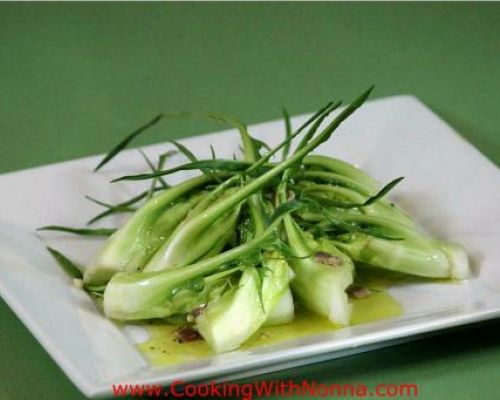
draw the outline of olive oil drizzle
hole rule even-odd
[[[215,354],[203,340],[181,343],[177,339],[175,333],[177,327],[158,320],[150,325],[145,326],[150,336],[148,340],[136,346],[152,366],[167,366],[202,359]],[[375,272],[370,269],[364,269],[356,278],[357,283],[370,288],[372,295],[361,299],[351,299],[352,309],[351,325],[357,325],[382,320],[399,316],[403,314],[403,307],[388,293],[387,289],[390,285],[408,280],[405,276],[397,274]],[[326,319],[298,307],[293,323],[270,327],[262,327],[257,333],[239,348],[240,352],[263,346],[271,345],[285,341],[333,331],[342,328],[332,324]]]

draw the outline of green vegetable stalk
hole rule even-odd
[[[104,312],[107,317],[119,320],[128,320],[168,317],[172,312],[169,302],[177,290],[188,282],[212,274],[221,268],[258,251],[270,238],[282,220],[278,218],[259,236],[247,243],[238,246],[212,257],[188,266],[156,272],[121,272],[114,275],[107,285],[104,294]]]
[[[240,206],[238,205],[213,221],[205,230],[200,230],[197,236],[191,236],[188,243],[183,244],[182,239],[178,239],[179,232],[182,232],[185,225],[189,224],[191,220],[202,214],[205,208],[211,205],[215,204],[231,194],[232,189],[229,189],[218,199],[214,201],[209,194],[198,204],[176,228],[171,234],[168,239],[164,242],[144,268],[145,272],[158,271],[166,269],[185,266],[202,259],[218,254],[233,237],[240,212]]]
[[[237,287],[211,302],[208,305],[195,320],[197,330],[213,350],[218,353],[232,350],[237,348],[253,334],[264,322],[266,318],[266,314],[261,297],[261,281],[259,273],[255,267],[247,267],[244,271]]]
[[[293,293],[304,306],[314,312],[327,318],[334,324],[344,326],[349,324],[351,311],[346,290],[353,282],[354,265],[350,259],[326,240],[316,241],[311,237],[307,237],[290,215],[284,217],[285,229],[288,243],[296,258],[291,259],[290,263],[295,274],[291,282],[291,286]]]
[[[328,233],[328,229],[333,223],[329,221],[324,221],[324,217],[313,213],[298,212],[302,217],[311,220],[322,220],[318,225],[320,230],[327,231],[326,236],[340,249],[350,256],[354,261],[367,264],[381,268],[423,277],[436,278],[467,279],[470,273],[467,255],[463,247],[457,244],[440,241],[426,236],[420,233],[415,229],[392,219],[378,216],[348,214],[339,212],[329,212],[328,214],[332,219],[346,225],[352,229],[350,232],[336,232],[339,228],[334,223],[333,232]]]
[[[399,240],[387,240],[360,233],[345,234],[334,241],[335,245],[347,253],[355,261],[390,270],[423,277],[434,278],[441,278],[464,279],[468,278],[469,272],[468,262],[466,253],[462,246],[444,242],[422,236],[414,236]]]
[[[106,284],[115,273],[122,271],[128,272],[140,271],[153,255],[158,248],[200,198],[199,194],[191,197],[190,199],[173,204],[187,194],[209,182],[209,178],[202,176],[187,181],[166,190],[151,199],[137,211],[133,215],[130,219],[107,240],[97,255],[84,272],[84,285],[95,286]]]
[[[303,163],[308,170],[315,171],[325,171],[342,176],[356,182],[356,186],[360,186],[371,195],[379,189],[380,185],[378,182],[361,170],[346,162],[335,158],[318,155],[310,155],[305,157]]]
[[[219,352],[229,351],[237,348],[254,334],[267,320],[271,312],[280,302],[288,287],[288,266],[285,261],[276,259],[265,260],[262,269],[252,266],[245,268],[237,287],[208,303],[207,307],[201,311],[195,320],[197,330],[214,351]]]

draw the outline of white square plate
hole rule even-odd
[[[91,157],[7,174],[0,176],[0,294],[80,390],[89,397],[109,394],[112,383],[167,383],[179,378],[186,381],[219,377],[251,375],[340,356],[386,345],[424,333],[500,316],[500,174],[498,168],[456,133],[414,97],[398,96],[369,102],[344,123],[332,139],[317,151],[336,156],[358,165],[383,183],[403,174],[407,179],[395,190],[394,199],[408,211],[422,227],[437,237],[464,244],[471,258],[474,274],[470,281],[460,284],[410,284],[391,288],[390,293],[405,307],[404,315],[392,319],[350,327],[318,335],[245,351],[237,351],[175,366],[151,368],[134,346],[130,331],[118,327],[100,315],[89,298],[81,291],[71,287],[69,280],[59,269],[34,231],[36,227],[48,224],[83,226],[88,218],[100,209],[84,199],[85,193],[115,203],[137,192],[137,185],[117,184],[113,187],[107,183],[113,177],[144,170],[143,161],[135,150],[129,150],[118,156],[101,174],[90,173],[100,157]],[[239,138],[233,130],[182,140],[201,157],[209,157],[209,144],[213,144],[219,156],[229,157],[238,150]],[[48,233],[43,240],[83,263],[88,262],[100,241]],[[249,127],[252,134],[274,145],[283,137],[283,121],[274,121]],[[164,151],[167,145],[155,145],[144,148],[152,157]],[[304,121],[306,115],[292,119],[294,127]]]

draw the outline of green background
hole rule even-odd
[[[204,110],[239,115],[247,124],[278,118],[283,104],[294,114],[311,111],[333,95],[349,99],[371,84],[376,83],[374,97],[410,93],[419,97],[498,165],[500,161],[500,4],[462,3],[250,3],[58,4],[2,3],[0,9],[0,173],[107,151],[125,134],[161,111]],[[316,379],[325,383],[359,382],[364,384],[414,382],[420,386],[420,399],[500,399],[500,321],[491,324],[370,353],[273,374],[273,379]],[[77,399],[82,397],[6,305],[0,302],[0,398]],[[221,127],[196,121],[170,121],[152,130],[138,142],[143,144],[216,130]]]

